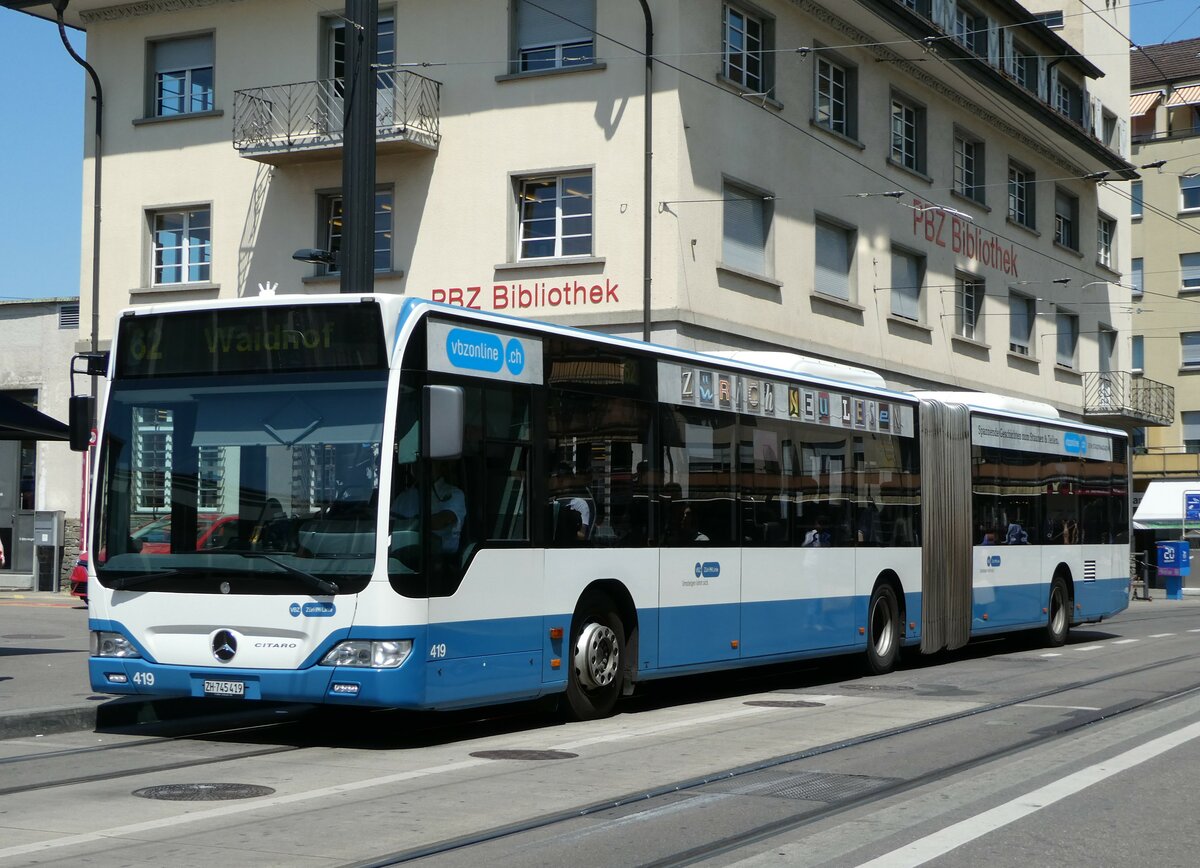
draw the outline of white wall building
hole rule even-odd
[[[876,369],[894,386],[979,389],[1050,401],[1067,413],[1121,420],[1128,402],[1089,404],[1084,386],[1097,373],[1128,370],[1128,210],[1098,199],[1097,178],[1128,179],[1128,56],[1107,50],[1106,22],[1085,20],[1087,7],[1072,1],[1060,33],[1011,0],[865,0],[854,4],[812,0],[649,0],[655,36],[651,202],[653,338],[683,346],[790,350]],[[380,5],[375,289],[640,336],[643,312],[644,17],[634,0],[464,0],[434,4],[401,1]],[[101,339],[110,338],[117,309],[150,301],[246,296],[277,282],[280,294],[337,291],[338,277],[290,258],[297,248],[339,246],[345,19],[301,0],[76,0],[67,9],[67,22],[86,29],[88,57],[105,86]],[[84,226],[91,225],[94,155],[89,134],[84,169]],[[1106,48],[1090,60],[1061,37],[1076,34]],[[51,19],[53,8],[36,0],[1,1]],[[90,286],[92,250],[85,230],[80,284]],[[1096,13],[1127,29],[1127,11]]]

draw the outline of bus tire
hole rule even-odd
[[[607,595],[595,594],[582,601],[573,620],[567,689],[566,694],[568,715],[575,720],[590,720],[605,717],[612,713],[620,694],[624,669],[625,637],[624,627]]]
[[[1044,629],[1044,643],[1050,647],[1061,647],[1065,642],[1069,631],[1070,613],[1070,598],[1066,582],[1061,575],[1056,575],[1052,581],[1050,588],[1047,613],[1047,623]]]
[[[894,669],[898,661],[901,638],[901,631],[898,600],[892,587],[887,584],[880,584],[875,589],[869,601],[867,623],[867,664],[871,673],[877,675],[887,674]]]

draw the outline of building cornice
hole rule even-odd
[[[214,6],[242,2],[242,0],[139,0],[139,2],[111,6],[79,12],[79,17],[83,24],[88,25],[99,22],[113,21]]]

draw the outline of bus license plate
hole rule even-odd
[[[245,683],[236,681],[223,681],[205,680],[203,684],[203,691],[205,695],[218,696],[244,696],[245,692]]]

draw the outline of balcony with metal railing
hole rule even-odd
[[[233,144],[242,156],[274,165],[340,157],[344,138],[344,82],[341,78],[320,80],[238,90],[234,96]],[[405,69],[388,67],[376,69],[376,141],[379,154],[416,149],[437,151],[440,140],[440,83]]]
[[[1084,413],[1086,420],[1101,424],[1123,428],[1172,425],[1174,418],[1174,387],[1125,371],[1100,371],[1083,373]]]

